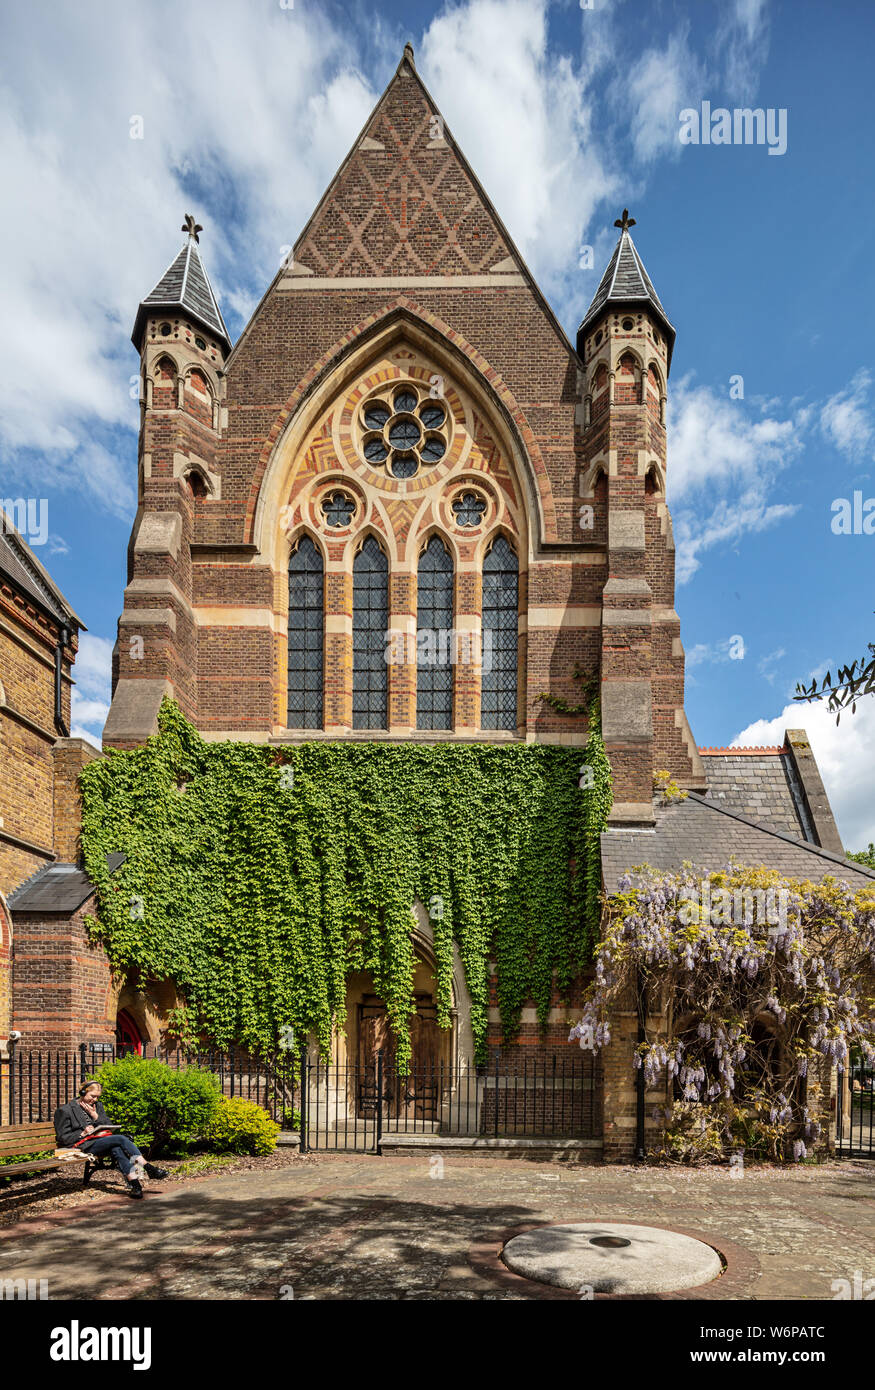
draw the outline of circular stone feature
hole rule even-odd
[[[667,1230],[628,1224],[606,1223],[572,1223],[538,1228],[511,1239],[501,1254],[507,1267],[523,1277],[566,1289],[591,1288],[594,1292],[633,1294],[669,1292],[710,1282],[721,1274],[723,1265],[715,1249],[701,1241]]]

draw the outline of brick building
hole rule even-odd
[[[79,821],[75,775],[94,751],[80,740],[69,738],[72,673],[82,623],[16,527],[15,520],[25,529],[26,501],[7,501],[0,513],[0,1049],[4,1046],[10,1029],[12,925],[7,899],[13,890],[44,866],[75,851],[70,829]]]
[[[597,679],[615,802],[603,844],[605,879],[645,858],[671,866],[693,845],[715,868],[737,840],[762,862],[789,863],[814,878],[846,862],[805,736],[791,731],[782,750],[699,753],[684,713],[684,654],[674,602],[674,546],[666,498],[665,408],[675,331],[643,264],[624,211],[615,250],[572,345],[419,79],[409,46],[394,77],[236,344],[232,345],[198,250],[198,226],[188,217],[184,246],[137,312],[133,335],[142,379],[138,490],[105,743],[128,749],[154,733],[161,699],[171,695],[205,737],[282,745],[310,739],[586,743],[586,722],[543,701],[543,692],[573,705],[581,699],[575,668]],[[17,932],[38,954],[65,920],[74,963],[63,984],[68,1012],[42,1025],[24,972],[15,1006],[38,1037],[68,1043],[112,1037],[119,1009],[143,1039],[156,1039],[173,1001],[171,987],[111,981],[105,959],[84,933],[91,885],[71,864],[44,869],[14,899]],[[613,1152],[627,1152],[632,1019],[618,1029],[603,1104]],[[523,1011],[522,1046],[565,1048],[568,1016],[557,999],[546,1044],[537,1035],[533,1009]],[[664,769],[690,794],[682,808],[662,808],[653,798],[654,771]],[[417,903],[414,922],[426,1011],[430,954],[428,913]],[[369,980],[350,979],[347,1045],[358,1048],[355,1019],[372,996]],[[455,1046],[467,1048],[464,981],[459,968]],[[442,657],[421,660],[431,638],[445,643]]]

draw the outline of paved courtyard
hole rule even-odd
[[[493,1159],[446,1158],[425,1154],[411,1158],[328,1155],[299,1156],[285,1165],[151,1186],[143,1203],[112,1194],[30,1217],[0,1229],[0,1278],[45,1278],[52,1299],[350,1299],[413,1300],[575,1298],[579,1295],[530,1283],[504,1269],[497,1256],[506,1238],[536,1224],[600,1220],[626,1221],[679,1229],[714,1244],[726,1258],[725,1274],[710,1285],[663,1298],[830,1300],[833,1280],[875,1279],[875,1163],[854,1162],[789,1170],[752,1169],[735,1178],[725,1169],[701,1171],[558,1165]]]

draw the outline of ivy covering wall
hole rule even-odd
[[[280,1027],[291,1024],[299,1036],[312,1031],[327,1052],[336,1019],[343,1019],[348,972],[370,970],[398,1040],[398,1061],[409,1057],[408,1018],[414,1010],[411,910],[415,898],[430,906],[436,961],[435,1001],[441,1026],[450,1026],[454,939],[458,946],[473,1006],[472,1025],[479,1056],[486,1047],[489,955],[496,959],[498,998],[505,1038],[517,1034],[522,1005],[531,997],[545,1026],[554,973],[563,992],[590,960],[598,932],[600,873],[598,838],[610,808],[610,771],[594,707],[587,750],[541,745],[439,745],[313,742],[280,750],[241,742],[206,743],[172,702],[164,701],[157,734],[142,747],[92,762],[82,773],[84,866],[98,889],[99,912],[90,927],[121,974],[175,982],[194,1027],[218,1045],[275,1046]],[[104,856],[119,850],[127,857],[111,875]]]

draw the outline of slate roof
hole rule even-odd
[[[720,869],[733,859],[743,866],[765,866],[788,877],[819,880],[828,875],[848,881],[854,888],[875,884],[875,871],[779,830],[767,826],[706,796],[691,791],[684,801],[654,808],[656,822],[655,829],[609,830],[601,835],[601,858],[606,891],[615,892],[619,878],[636,865],[647,864],[656,870],[676,871],[687,861],[705,872]]]
[[[808,808],[791,753],[787,749],[710,755],[707,749],[699,749],[706,772],[709,797],[717,801],[726,809],[740,812],[753,820],[814,844],[818,843]]]
[[[623,230],[601,281],[578,331],[578,351],[582,348],[581,338],[600,314],[610,305],[646,307],[660,322],[667,337],[669,366],[676,333],[661,303],[628,230]]]
[[[94,885],[85,872],[76,865],[65,863],[53,863],[42,868],[7,898],[9,909],[14,913],[68,914],[77,911],[95,891]],[[107,856],[106,861],[110,872],[114,874],[126,857],[124,853],[112,853]]]
[[[231,344],[227,329],[193,237],[189,237],[186,244],[180,251],[152,291],[141,303],[138,309],[132,335],[133,345],[139,349],[144,320],[158,308],[182,312],[202,326],[230,350]]]
[[[61,622],[71,622],[81,629],[88,630],[15,527],[11,518],[0,507],[0,573],[24,594],[52,617]]]

